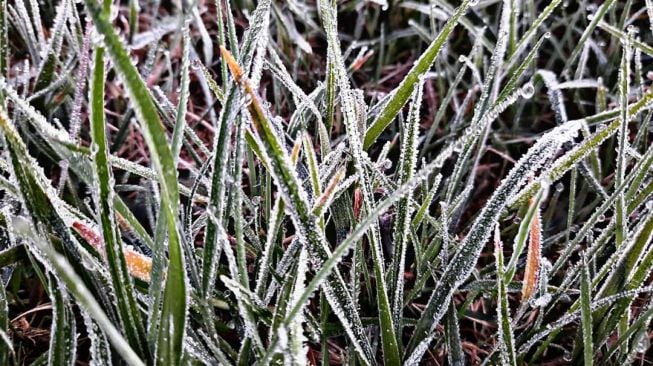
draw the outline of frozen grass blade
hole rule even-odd
[[[393,205],[411,192],[432,174],[436,170],[442,167],[442,162],[436,160],[419,170],[410,181],[394,190],[387,198],[377,204],[371,212],[360,221],[345,240],[335,249],[330,257],[326,260],[306,287],[300,299],[296,301],[296,305],[288,314],[285,320],[288,324],[295,319],[306,305],[312,294],[318,287],[323,286],[327,278],[341,261],[344,256],[349,253],[352,248],[368,231],[371,225],[376,223],[380,215]],[[426,344],[422,346],[422,351],[425,351]],[[276,345],[273,341],[270,347]],[[411,364],[407,360],[405,364]]]
[[[499,329],[499,346],[501,350],[502,363],[515,366],[517,365],[513,332],[511,322],[509,305],[507,296],[506,281],[505,283],[506,274],[504,270],[503,248],[498,225],[496,224],[494,234],[495,257],[497,269],[497,310]]]
[[[474,222],[458,251],[447,266],[426,307],[418,322],[408,347],[408,352],[413,352],[416,346],[428,337],[441,318],[454,292],[467,278],[471,272],[483,246],[490,235],[491,228],[495,223],[511,196],[513,196],[525,181],[528,175],[537,169],[566,141],[573,137],[580,127],[579,123],[570,122],[551,131],[540,139],[513,168],[490,199]]]
[[[604,17],[610,9],[614,4],[616,0],[606,0],[598,9],[594,15],[592,13],[590,23],[584,30],[581,36],[566,63],[565,69],[569,69],[574,63],[580,54],[586,42],[592,34],[599,23]]]
[[[397,206],[397,214],[394,229],[394,252],[389,279],[390,283],[389,287],[393,318],[397,334],[402,334],[401,318],[403,308],[404,278],[404,272],[408,242],[408,234],[410,230],[412,208],[409,202],[412,198],[412,194],[400,201]],[[419,121],[422,98],[423,83],[419,82],[413,95],[407,122],[403,127],[402,146],[398,170],[398,184],[406,184],[413,176],[417,162],[417,139],[419,132]]]
[[[396,116],[408,100],[419,80],[419,76],[428,71],[432,66],[450,34],[458,23],[460,18],[465,14],[470,4],[470,0],[464,0],[461,5],[457,8],[444,26],[442,30],[416,62],[413,67],[405,77],[401,83],[394,91],[392,96],[378,116],[370,125],[365,134],[363,144],[363,149],[368,150],[371,146]]]
[[[8,31],[8,22],[7,1],[3,1],[0,5],[0,75],[7,75],[8,60],[9,54]],[[2,90],[0,93],[0,107],[4,107],[5,101],[4,91]]]
[[[256,130],[254,138],[260,138],[263,151],[276,184],[280,187],[284,201],[290,210],[292,219],[302,239],[307,241],[315,261],[323,261],[332,256],[321,231],[317,230],[317,222],[307,206],[307,194],[299,183],[287,152],[276,134],[250,85],[243,77],[240,67],[224,47],[222,53],[231,70],[235,80],[244,87],[246,92],[252,100],[249,106],[249,111],[253,126]],[[361,323],[345,284],[339,272],[335,272],[323,286],[330,304],[346,330],[359,355],[365,363],[371,363],[372,353]]]
[[[46,244],[49,240],[44,239],[42,235],[31,239],[38,249],[44,253],[53,267],[53,271],[59,280],[66,284],[66,288],[72,293],[79,304],[92,314],[109,337],[117,351],[122,355],[127,362],[137,365],[144,364],[120,333],[113,325],[95,298],[96,294],[91,293],[85,285],[85,281],[76,274],[76,270],[84,274],[89,275],[81,265],[81,260],[72,253],[74,243],[70,241],[71,235],[60,218],[54,214],[54,208],[49,200],[48,194],[44,191],[38,177],[33,174],[29,169],[33,169],[22,140],[18,136],[14,128],[0,109],[0,126],[9,145],[15,173],[20,183],[22,193],[24,197],[29,197],[25,201],[32,213],[34,223],[42,227],[46,225],[53,225],[53,229],[63,240],[63,246],[68,257],[78,261],[75,265],[56,251],[54,246]],[[26,232],[18,232],[19,235],[30,237],[35,235],[26,228]],[[16,230],[29,225],[23,222],[22,224],[12,223]],[[62,246],[61,241],[57,246]]]
[[[104,50],[101,46],[95,48],[90,91],[89,116],[91,128],[95,187],[97,194],[95,203],[98,208],[98,220],[101,224],[102,232],[102,239],[104,248],[99,249],[106,257],[117,302],[118,313],[127,338],[134,349],[147,360],[151,359],[140,312],[137,306],[133,288],[128,272],[122,241],[116,223],[113,207],[113,199],[114,193],[112,187],[114,183],[109,159],[108,144],[104,114],[104,91],[105,85]],[[109,2],[105,2],[104,14],[109,12]]]
[[[327,36],[329,52],[333,55],[334,60],[337,83],[341,93],[341,102],[344,114],[344,121],[351,154],[353,158],[354,167],[359,176],[359,187],[362,194],[362,207],[365,213],[372,212],[374,198],[367,172],[364,165],[364,150],[362,146],[361,126],[365,120],[365,107],[359,92],[351,90],[343,58],[340,49],[340,43],[337,36],[337,15],[334,8],[324,0],[319,3],[323,18],[324,26]],[[376,222],[371,228],[367,237],[370,245],[375,276],[377,283],[376,287],[377,293],[377,303],[379,314],[379,321],[384,361],[388,365],[399,365],[401,361],[395,327],[392,317],[392,311],[386,281],[379,226]]]
[[[49,292],[51,297],[53,318],[51,328],[51,335],[48,356],[48,365],[74,365],[77,342],[75,323],[75,319],[68,296],[59,286],[56,279],[49,275]]]
[[[226,190],[227,186],[226,181],[229,151],[229,135],[238,111],[238,103],[240,103],[240,91],[236,83],[228,83],[224,82],[227,87],[222,110],[220,114],[217,134],[214,138],[213,152],[214,160],[211,182],[210,201],[217,213],[221,213],[225,210]],[[239,52],[241,63],[244,67],[245,73],[249,73],[256,48],[262,32],[267,31],[262,29],[262,24],[267,22],[270,9],[270,1],[266,0],[259,3],[252,16],[252,22],[245,35],[242,47]],[[209,221],[206,228],[204,243],[204,252],[202,264],[202,290],[206,297],[212,292],[215,281],[220,248],[217,244],[217,229],[214,222]]]
[[[176,365],[181,361],[188,303],[187,298],[185,262],[177,226],[177,218],[179,210],[179,191],[174,160],[158,112],[146,87],[128,55],[122,42],[106,18],[100,11],[97,4],[89,0],[85,2],[93,21],[94,27],[103,37],[108,52],[118,73],[121,77],[132,102],[137,116],[143,128],[144,136],[150,150],[152,161],[161,185],[162,215],[166,222],[168,241],[169,258],[167,274],[165,282],[156,357],[157,362]]]
[[[581,277],[581,307],[583,347],[584,366],[591,366],[593,363],[593,347],[592,326],[593,328],[591,305],[591,280],[589,272],[589,264],[584,256],[582,260]]]
[[[522,220],[513,244],[513,253],[505,271],[506,275],[505,280],[506,284],[512,282],[516,270],[518,260],[522,253],[531,230],[532,224],[535,219],[536,215],[539,215],[539,208],[545,196],[544,190],[540,190],[535,197],[531,198],[528,210]]]
[[[595,133],[578,144],[563,156],[555,161],[547,171],[547,178],[552,183],[557,181],[567,172],[580,161],[590,155],[593,151],[618,130],[623,122],[622,118],[618,118],[603,128],[598,129]],[[632,118],[641,111],[651,108],[653,104],[653,92],[648,92],[636,103],[630,104],[629,109],[629,114]],[[540,187],[540,181],[534,181],[522,190],[519,194],[510,199],[509,207],[514,207],[517,203],[521,203],[528,197],[532,196]],[[594,116],[593,120],[602,121],[602,120],[616,117],[619,113],[616,111]],[[569,121],[569,123],[575,123],[579,121]]]
[[[620,124],[617,136],[618,143],[617,148],[617,164],[615,180],[615,185],[620,186],[624,179],[626,166],[627,162],[626,151],[629,145],[628,140],[629,128],[628,130],[629,112],[628,103],[631,55],[631,48],[629,40],[626,40],[623,49],[619,74],[619,105],[621,110],[620,119],[625,122]],[[621,246],[625,240],[625,236],[628,230],[627,216],[625,214],[626,207],[624,193],[619,194],[615,205],[616,227],[615,238],[617,247]]]
[[[458,321],[458,313],[453,303],[450,303],[446,318],[446,327],[447,345],[448,351],[447,356],[450,365],[465,365],[465,360]]]
[[[84,310],[90,314],[107,336],[113,347],[122,357],[128,364],[137,366],[145,364],[134,351],[123,337],[119,330],[115,328],[111,321],[103,311],[101,305],[96,301],[94,296],[86,287],[83,280],[77,275],[73,269],[73,265],[63,256],[58,253],[50,246],[45,244],[47,242],[41,235],[37,236],[30,232],[31,233],[20,233],[26,236],[36,236],[31,239],[36,247],[45,254],[49,263],[52,267],[52,272],[61,282],[65,283],[66,288],[75,298],[77,302]],[[27,223],[22,223],[17,226],[23,226]]]

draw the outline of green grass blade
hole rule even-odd
[[[409,195],[400,201],[397,206],[397,214],[394,227],[394,253],[389,278],[390,284],[389,289],[394,323],[397,334],[402,334],[401,320],[404,296],[404,272],[412,212],[410,201],[413,195]],[[421,81],[413,94],[407,121],[403,128],[401,153],[398,170],[398,184],[405,184],[413,177],[417,163],[417,147],[419,131],[420,109],[422,101],[422,85]]]
[[[49,290],[52,302],[52,310],[53,318],[51,328],[51,333],[48,357],[48,364],[53,366],[58,365],[73,365],[75,362],[77,340],[75,324],[75,319],[70,302],[66,295],[62,290],[53,276],[49,276]]]
[[[408,353],[413,352],[417,346],[430,335],[432,331],[444,314],[454,292],[467,278],[473,269],[483,246],[490,235],[491,228],[505,207],[509,199],[514,195],[530,173],[540,167],[546,159],[550,158],[563,142],[569,140],[580,129],[580,124],[571,122],[553,130],[544,136],[527,152],[512,169],[499,188],[495,192],[475,220],[469,232],[460,246],[460,250],[453,257],[444,272],[416,326],[415,330],[408,347]]]
[[[533,204],[529,206],[528,210],[520,223],[518,231],[513,244],[513,252],[505,270],[505,283],[511,283],[517,268],[517,262],[525,247],[532,221],[537,213],[541,204],[545,197],[545,190],[541,189],[534,198]]]
[[[419,76],[428,71],[431,67],[450,34],[458,23],[460,18],[465,14],[470,4],[470,0],[464,0],[461,5],[457,8],[444,26],[442,30],[416,62],[414,66],[405,77],[401,83],[394,91],[392,96],[378,116],[371,124],[365,133],[363,145],[363,149],[367,150],[373,144],[383,131],[393,120],[408,100],[419,80]]]
[[[44,254],[52,268],[52,272],[60,281],[66,285],[66,289],[74,296],[78,305],[83,309],[90,314],[107,336],[113,347],[122,357],[128,364],[136,366],[146,365],[129,345],[129,344],[123,337],[119,330],[115,327],[93,295],[85,285],[83,280],[79,277],[73,269],[73,265],[63,256],[55,251],[53,247],[47,244],[47,240],[41,235],[37,235],[26,228],[27,224],[23,222],[14,226],[22,237],[30,237],[35,246]]]
[[[581,305],[583,350],[584,362],[585,366],[591,366],[593,363],[593,342],[592,329],[593,327],[591,305],[591,283],[589,271],[589,265],[585,257],[583,259],[581,273]]]
[[[617,118],[605,127],[597,130],[596,132],[569,151],[565,155],[554,162],[547,172],[547,177],[551,183],[558,181],[562,176],[580,161],[585,158],[621,127],[622,122],[622,118]],[[653,104],[653,92],[649,92],[635,103],[630,104],[629,110],[629,114],[632,118],[643,110],[650,109]],[[535,181],[528,185],[517,195],[511,198],[509,206],[513,207],[517,204],[523,203],[526,199],[534,194],[540,187],[540,181]],[[613,118],[619,116],[619,111],[613,111],[606,113],[602,113],[591,118],[586,118],[587,121],[602,121],[605,119]],[[577,121],[569,121],[571,123]]]
[[[275,182],[279,187],[294,224],[301,238],[307,241],[312,256],[319,261],[324,261],[331,256],[330,250],[326,244],[326,239],[323,232],[317,229],[318,225],[316,217],[312,214],[308,205],[308,195],[299,182],[289,156],[275,129],[270,123],[258,100],[258,98],[246,81],[242,81],[242,72],[233,59],[229,63],[236,80],[244,86],[246,91],[252,99],[249,109],[251,119],[256,132],[251,134],[253,139],[263,149],[252,148],[261,152]],[[335,272],[323,286],[332,307],[345,327],[349,337],[356,346],[360,357],[368,363],[372,361],[373,356],[359,317],[342,277],[339,272]],[[230,55],[223,48],[223,56],[228,59]]]
[[[365,112],[365,107],[360,94],[351,90],[345,65],[340,49],[340,44],[337,34],[337,17],[336,10],[326,0],[319,3],[321,9],[330,52],[334,57],[337,79],[337,84],[340,90],[347,136],[353,158],[354,166],[359,176],[359,187],[362,193],[362,209],[367,213],[372,211],[374,199],[368,174],[365,168],[361,134],[359,128],[359,123],[364,123],[365,115],[359,115]],[[378,223],[374,223],[370,228],[368,238],[376,280],[377,302],[381,335],[384,363],[388,365],[399,365],[401,361],[395,327],[392,317],[392,313],[385,276],[384,260],[381,247],[381,241]]]
[[[94,27],[104,38],[104,43],[116,70],[123,80],[137,116],[143,128],[144,136],[150,151],[151,158],[161,186],[162,213],[167,225],[169,258],[167,274],[165,282],[156,358],[157,363],[177,365],[181,362],[188,304],[186,288],[187,284],[185,262],[177,226],[177,218],[179,210],[179,189],[177,179],[177,172],[164,129],[153,101],[145,84],[132,62],[123,44],[110,23],[101,12],[97,4],[90,0],[84,2],[93,20]]]
[[[517,364],[515,349],[514,337],[511,323],[510,312],[507,294],[506,281],[507,274],[504,270],[504,265],[503,248],[498,225],[496,224],[494,234],[495,256],[497,271],[497,310],[499,329],[499,338],[502,361],[503,364],[516,366]]]
[[[89,116],[93,146],[95,151],[93,158],[95,187],[97,194],[95,203],[98,208],[98,220],[101,224],[105,252],[122,327],[132,347],[146,360],[151,359],[145,335],[145,331],[140,311],[137,306],[133,288],[123,253],[124,249],[116,221],[113,206],[113,175],[109,162],[108,141],[104,113],[104,90],[105,86],[104,49],[96,46],[90,88]]]
[[[630,121],[628,104],[630,71],[631,53],[632,53],[630,43],[626,41],[621,59],[621,64],[619,74],[619,105],[621,110],[620,119],[623,121]],[[627,160],[626,151],[629,145],[628,138],[629,131],[627,122],[620,124],[617,134],[618,145],[617,146],[617,163],[615,179],[615,185],[620,186],[624,179]],[[628,229],[627,217],[625,213],[626,208],[625,197],[622,191],[618,196],[615,206],[616,230],[615,240],[617,248],[621,246],[625,240]]]
[[[448,351],[447,356],[450,365],[459,365],[461,366],[465,364],[465,360],[458,321],[458,313],[452,301],[449,306],[449,309],[446,316],[446,323],[447,349]]]
[[[227,174],[229,150],[228,145],[229,134],[237,114],[240,101],[240,91],[235,83],[230,83],[226,91],[226,95],[219,118],[217,134],[214,138],[214,146],[213,150],[214,162],[211,182],[210,201],[218,213],[225,211],[226,189],[225,179]],[[240,52],[241,65],[245,66],[244,70],[248,75],[250,70],[255,51],[255,45],[259,43],[263,33],[268,30],[261,29],[269,17],[270,7],[270,0],[264,0],[258,4],[252,16],[252,22],[244,37],[243,44]],[[206,228],[204,243],[204,253],[202,265],[202,290],[206,297],[212,292],[215,281],[220,248],[217,244],[217,228],[213,222],[209,221]]]
[[[580,54],[586,42],[592,34],[599,23],[604,17],[610,9],[615,3],[615,0],[607,0],[603,2],[596,12],[592,14],[590,22],[584,30],[580,38],[576,43],[576,46],[567,60],[566,64],[565,69],[568,69],[573,66],[574,63]]]

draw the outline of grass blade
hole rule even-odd
[[[428,71],[431,67],[450,34],[458,23],[460,18],[465,14],[470,4],[470,0],[464,0],[461,5],[457,8],[444,26],[442,30],[416,62],[414,66],[405,77],[401,83],[394,91],[392,96],[378,116],[371,124],[365,133],[363,145],[363,149],[368,150],[384,130],[393,120],[408,100],[419,80],[419,76]]]
[[[546,159],[550,158],[563,142],[571,138],[580,127],[579,123],[569,123],[553,130],[547,134],[527,152],[512,169],[501,185],[495,192],[474,222],[458,251],[447,266],[424,311],[418,322],[408,347],[408,352],[413,352],[419,343],[428,337],[443,315],[454,292],[467,278],[471,272],[483,246],[490,235],[490,228],[498,218],[510,197],[517,193],[518,188],[525,182],[526,176],[542,165]]]
[[[88,0],[84,2],[93,20],[93,24],[98,33],[103,36],[106,48],[118,73],[122,78],[137,116],[142,125],[145,139],[150,150],[151,158],[161,186],[163,211],[161,215],[165,218],[167,226],[169,258],[167,274],[164,287],[163,304],[157,344],[156,363],[176,365],[181,362],[188,304],[186,288],[187,284],[185,262],[177,226],[177,220],[179,209],[179,190],[176,169],[171,151],[167,141],[166,134],[153,101],[146,86],[132,62],[124,46],[112,26],[94,1]]]
[[[593,325],[592,321],[591,300],[591,282],[589,272],[589,264],[584,256],[581,271],[581,307],[582,327],[584,366],[591,366],[593,363],[593,342],[592,329]]]
[[[105,86],[104,49],[96,46],[95,50],[90,91],[89,115],[93,147],[95,151],[93,155],[95,182],[95,187],[98,192],[95,203],[98,208],[98,220],[101,224],[104,249],[111,276],[112,286],[115,293],[118,311],[123,329],[132,347],[148,361],[150,357],[143,322],[134,295],[134,289],[129,276],[121,238],[116,223],[113,207],[113,177],[109,161],[108,142],[104,114],[104,90]],[[105,14],[109,10],[105,3]]]
[[[253,125],[256,130],[254,139],[261,137],[262,152],[266,156],[267,164],[270,168],[276,184],[281,188],[282,196],[300,235],[308,242],[311,253],[317,260],[323,261],[332,256],[331,255],[322,232],[315,229],[318,223],[307,205],[307,194],[299,183],[287,152],[280,142],[275,130],[270,124],[267,117],[250,85],[242,79],[243,74],[240,68],[231,55],[223,47],[222,52],[230,67],[236,81],[243,84],[246,92],[252,99],[249,110]],[[345,284],[339,272],[335,272],[325,284],[324,288],[331,306],[345,327],[351,340],[356,346],[360,356],[364,362],[369,364],[373,358],[371,349],[362,328],[362,324],[359,318]]]
[[[499,329],[499,338],[502,360],[503,364],[515,366],[517,365],[513,332],[511,322],[509,305],[507,295],[506,282],[503,280],[507,277],[504,269],[503,248],[498,225],[496,225],[494,234],[495,256],[497,271],[497,310]]]

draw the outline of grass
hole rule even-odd
[[[653,3],[649,1],[564,2],[560,0],[427,2],[400,0],[349,1],[249,0],[172,3],[5,0],[0,2],[0,350],[1,364],[292,364],[604,364],[647,363],[653,306],[653,152],[651,122],[653,115]]]

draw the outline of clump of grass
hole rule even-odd
[[[653,36],[652,3],[606,1],[598,7],[587,1],[464,1],[460,3],[399,1],[215,1],[172,5],[59,0],[42,2],[17,0],[0,4],[0,268],[0,364],[71,364],[75,362],[146,364],[422,364],[624,363],[645,360],[652,309],[650,276],[653,265],[653,146],[650,141],[653,100],[649,79]],[[46,342],[29,341],[26,329],[46,334]],[[34,283],[42,295],[27,292]]]

